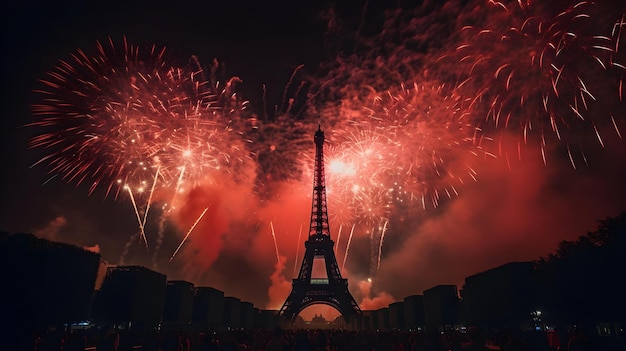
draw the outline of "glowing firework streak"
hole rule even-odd
[[[342,270],[344,270],[347,259],[350,246],[353,235],[354,229],[356,224],[353,224],[352,228],[351,229],[347,244],[346,243],[346,248],[342,265]]]
[[[207,211],[209,207],[206,207],[204,210],[191,227],[184,238],[179,245],[169,260],[171,262],[177,253],[188,238],[193,230],[205,214]]]
[[[336,245],[337,244],[334,248],[335,252],[335,254],[339,245],[341,234],[343,224],[341,224],[338,231],[337,241]]]
[[[153,195],[157,182],[157,181],[159,174],[160,167],[158,167],[156,172],[154,178],[153,184],[151,188],[150,192],[146,205],[146,207],[142,224],[142,227],[145,227],[146,222],[148,214],[152,200]]]
[[[298,260],[300,243],[302,230],[302,223],[300,226],[297,244],[295,260],[294,261],[294,269],[293,273],[294,277],[296,275]]]
[[[277,242],[273,224],[271,220],[270,223],[271,233],[273,238],[276,254],[278,264],[280,264],[280,257]]]
[[[377,272],[380,266],[382,251],[383,244],[385,233],[387,228],[388,220],[384,223],[382,230],[379,247],[378,250],[377,268]]]
[[[144,230],[144,226],[140,215],[131,189],[127,184],[125,187],[128,192],[130,196],[131,202],[133,206],[140,229],[140,233],[145,243],[147,249],[148,245]]]

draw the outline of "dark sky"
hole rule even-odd
[[[260,206],[243,187],[201,188],[189,196],[189,206],[203,208],[205,203],[219,204],[218,209],[208,215],[207,223],[191,236],[188,250],[183,249],[179,261],[166,262],[179,241],[194,218],[178,218],[179,229],[168,228],[162,252],[145,252],[137,242],[129,243],[129,237],[136,232],[137,223],[128,199],[105,197],[101,190],[88,196],[88,189],[50,176],[43,165],[30,167],[47,152],[28,149],[28,140],[39,131],[22,126],[35,120],[30,107],[39,101],[37,80],[77,49],[93,50],[96,40],[121,42],[123,35],[134,45],[166,47],[167,56],[183,65],[195,54],[203,64],[216,58],[225,65],[226,75],[243,78],[238,92],[258,107],[264,83],[270,105],[277,103],[296,66],[304,65],[303,71],[313,76],[321,63],[333,59],[327,40],[329,24],[323,15],[332,1],[206,1],[163,2],[123,1],[90,2],[68,1],[28,1],[2,2],[3,35],[1,156],[2,160],[0,230],[25,232],[86,247],[97,247],[105,260],[112,263],[144,264],[168,274],[171,279],[187,279],[199,285],[210,285],[263,307],[279,308],[286,295],[297,254],[300,260],[304,246],[297,238],[300,225],[309,226],[311,180],[279,184],[275,200]],[[587,165],[579,161],[575,170],[560,145],[548,148],[547,165],[543,165],[537,144],[522,147],[523,160],[488,159],[478,165],[478,181],[465,184],[458,196],[429,211],[406,209],[407,215],[394,214],[385,240],[382,261],[373,283],[368,283],[371,244],[364,233],[355,239],[344,276],[349,276],[351,289],[364,308],[374,308],[440,284],[462,284],[464,277],[510,261],[536,259],[553,251],[561,240],[572,240],[596,228],[597,221],[626,210],[626,143],[613,132],[606,133],[604,148],[593,142],[586,149]],[[425,26],[432,48],[457,18],[444,16],[458,3],[481,4],[463,9],[464,17],[480,16],[484,2],[450,1],[440,8],[441,1],[424,1],[424,8],[436,7],[440,16],[408,17],[406,26],[386,29],[391,39],[380,44],[379,56],[389,52],[389,62],[407,62],[406,51],[388,49],[394,45],[416,49],[421,56],[426,46],[404,44],[390,33],[411,33],[411,26]],[[334,6],[347,29],[358,30],[361,17],[367,20],[360,33],[379,30],[384,7],[377,1],[368,2],[366,17],[362,17],[365,0]],[[363,68],[348,73],[346,88],[361,87]],[[624,136],[626,115],[619,108],[613,115]],[[281,258],[277,260],[268,223],[273,223]],[[344,98],[341,108],[348,110],[358,99]],[[339,244],[341,254],[346,244],[347,234],[345,227]],[[422,72],[414,78],[425,79],[427,74]],[[379,71],[394,69],[391,63]],[[513,139],[505,132],[503,142]],[[159,224],[155,218],[152,229]],[[376,55],[367,58],[376,61]]]

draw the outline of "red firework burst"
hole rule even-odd
[[[581,137],[591,132],[601,144],[600,126],[608,123],[620,134],[617,119],[623,118],[625,107],[622,93],[626,58],[620,49],[621,31],[624,26],[624,12],[619,6],[605,7],[590,1],[553,1],[548,3],[537,1],[490,1],[488,3],[488,14],[483,25],[464,27],[461,32],[462,42],[453,54],[443,56],[447,58],[454,57],[454,63],[465,77],[457,87],[459,95],[471,97],[475,106],[485,110],[486,128],[506,129],[519,131],[523,144],[533,137],[544,149],[551,139],[558,143],[563,142],[569,146],[581,144]]]
[[[409,88],[403,87],[394,93],[390,91],[377,97],[367,111],[368,116],[387,139],[389,154],[387,173],[383,182],[396,201],[419,199],[423,208],[438,206],[441,196],[450,198],[458,194],[458,188],[467,181],[475,181],[477,173],[475,165],[485,153],[482,149],[482,138],[480,132],[472,126],[469,112],[464,107],[460,97],[446,90],[444,85],[415,84]]]
[[[63,60],[41,81],[47,88],[37,91],[44,96],[42,103],[33,106],[34,114],[42,118],[29,125],[44,128],[48,131],[33,137],[30,144],[32,148],[44,148],[51,152],[37,163],[48,163],[51,173],[59,174],[68,181],[79,184],[88,179],[91,183],[90,194],[99,184],[106,184],[107,194],[114,188],[116,194],[125,187],[140,192],[158,179],[159,187],[179,190],[183,184],[198,182],[215,170],[229,171],[234,160],[241,161],[246,153],[229,124],[229,115],[237,112],[230,99],[232,80],[223,88],[209,84],[204,78],[201,70],[189,70],[167,66],[163,58],[165,50],[154,47],[144,52],[124,39],[122,50],[118,49],[110,38],[108,47],[97,42],[97,52],[93,56],[80,49],[68,60]]]

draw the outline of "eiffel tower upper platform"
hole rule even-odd
[[[331,240],[328,217],[325,184],[323,148],[324,140],[324,133],[319,125],[314,137],[316,148],[311,220],[308,239],[305,243],[306,249],[298,277],[293,279],[291,292],[280,310],[280,316],[293,321],[302,310],[312,305],[321,304],[326,304],[338,310],[346,320],[361,314],[361,310],[353,297],[349,292],[347,279],[342,278],[333,249],[335,242]],[[315,259],[324,259],[326,277],[322,278],[313,277],[313,264]]]

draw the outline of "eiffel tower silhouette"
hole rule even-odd
[[[331,239],[328,219],[324,172],[324,160],[323,155],[324,133],[319,125],[314,137],[316,148],[311,220],[308,239],[305,243],[306,249],[298,277],[292,281],[292,290],[280,310],[279,315],[293,321],[302,310],[312,305],[319,304],[327,304],[340,312],[347,322],[354,317],[361,314],[361,310],[353,297],[349,292],[347,279],[342,278],[333,249],[334,243]],[[326,277],[313,277],[314,261],[324,259]]]

